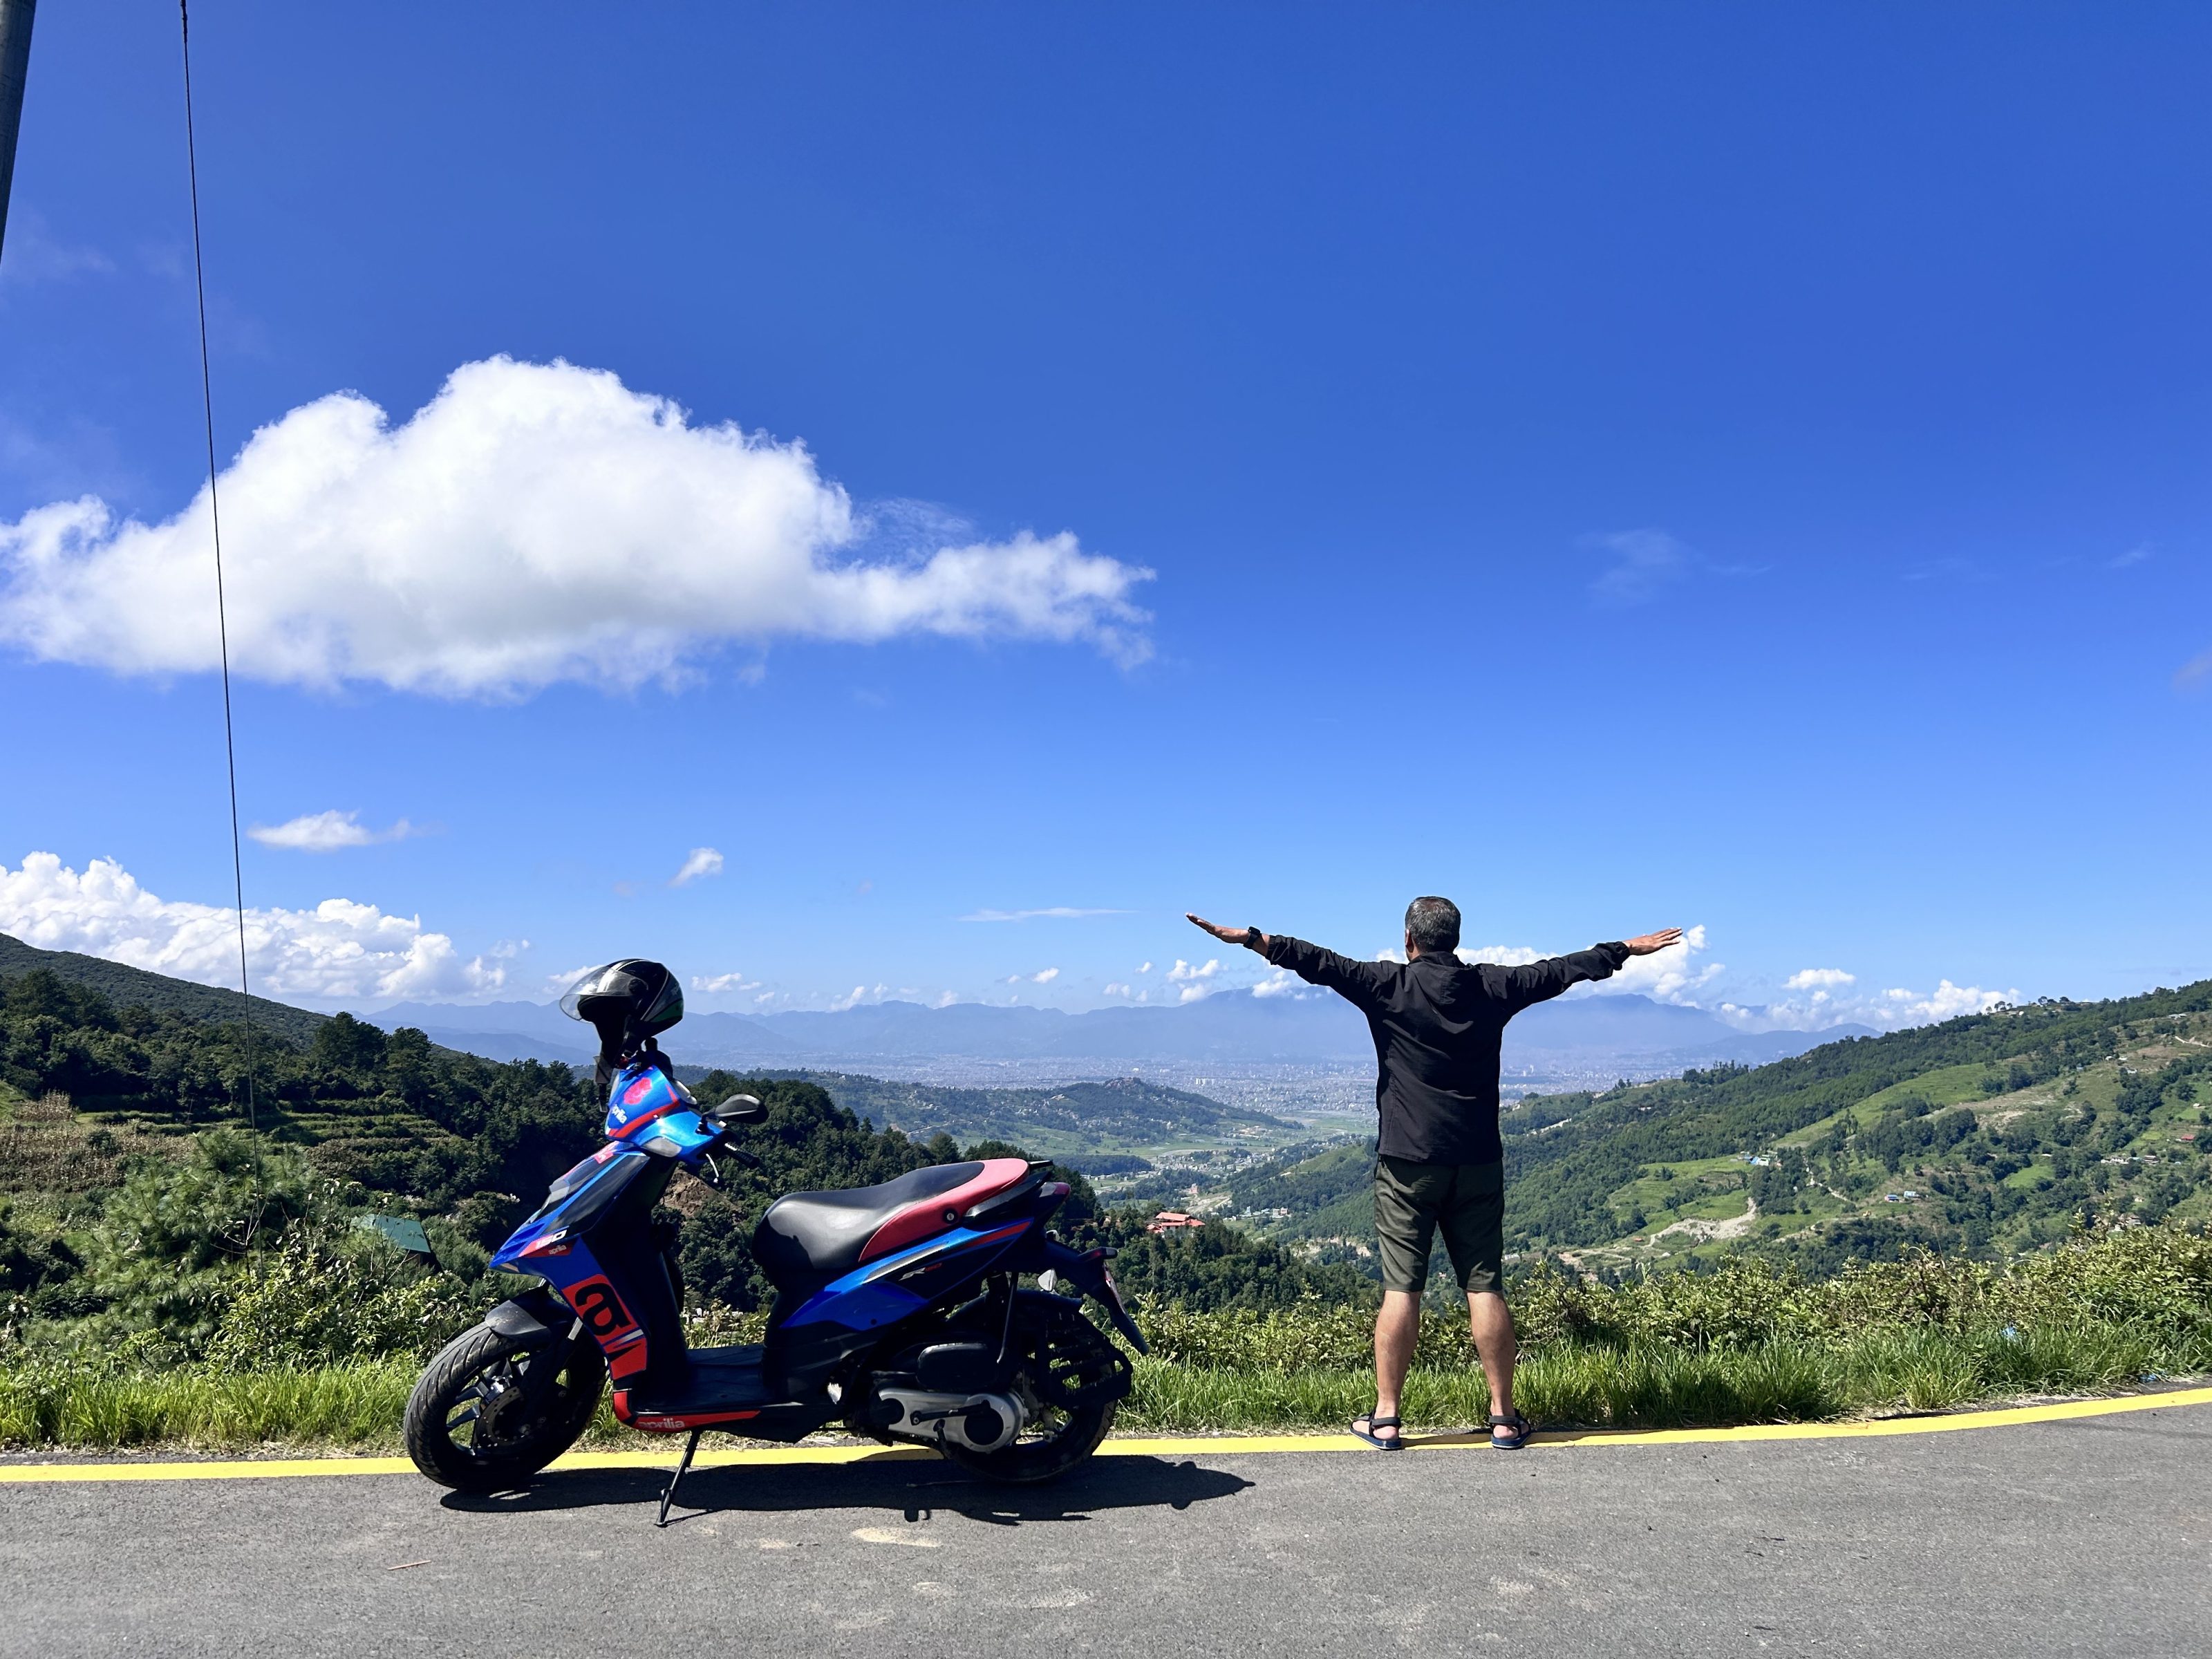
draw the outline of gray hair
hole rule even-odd
[[[1406,912],[1405,930],[1413,945],[1424,953],[1447,953],[1456,948],[1461,936],[1462,917],[1457,907],[1447,898],[1425,895],[1413,901]]]

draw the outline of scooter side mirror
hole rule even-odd
[[[757,1097],[746,1094],[738,1094],[731,1097],[712,1109],[708,1115],[721,1123],[750,1125],[764,1121],[768,1109]]]

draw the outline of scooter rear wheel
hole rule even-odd
[[[605,1376],[605,1360],[595,1344],[510,1338],[480,1325],[455,1339],[432,1360],[411,1394],[405,1417],[404,1438],[410,1458],[425,1476],[457,1491],[479,1494],[518,1487],[568,1449],[580,1437],[596,1411]],[[550,1390],[533,1401],[526,1383],[537,1365],[557,1366]]]
[[[1118,1402],[1109,1402],[1060,1415],[1041,1436],[1022,1438],[991,1452],[981,1452],[948,1443],[941,1449],[952,1462],[976,1474],[1001,1484],[1039,1484],[1060,1477],[1089,1459],[1111,1427]]]
[[[1014,1383],[1031,1418],[1015,1441],[987,1453],[948,1443],[940,1449],[955,1463],[988,1479],[1005,1484],[1036,1484],[1060,1477],[1089,1459],[1111,1427],[1120,1400],[1128,1390],[1129,1364],[1071,1300],[1031,1295],[1023,1297],[1022,1317],[1014,1330],[1023,1357]]]

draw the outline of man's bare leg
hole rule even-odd
[[[1512,1387],[1516,1353],[1516,1334],[1510,1313],[1502,1295],[1495,1291],[1469,1291],[1468,1297],[1472,1333],[1489,1387],[1492,1415],[1507,1415],[1512,1413]],[[1378,1325],[1377,1346],[1378,1359],[1381,1351],[1381,1337]]]
[[[1419,1322],[1419,1299],[1415,1294],[1396,1290],[1386,1290],[1376,1320],[1374,1346],[1377,1381],[1376,1417],[1386,1418],[1400,1415],[1402,1388],[1414,1352]],[[1378,1438],[1396,1437],[1397,1430],[1378,1431]]]

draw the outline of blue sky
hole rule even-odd
[[[726,1008],[819,1007],[860,993],[1091,1005],[1253,980],[1241,958],[1202,981],[1164,977],[1208,957],[1183,908],[1373,952],[1416,891],[1457,897],[1472,944],[1551,951],[1669,924],[1702,927],[1703,951],[1638,982],[1665,995],[1814,1021],[1945,1012],[1995,994],[2106,995],[2207,975],[2212,622],[2206,575],[2212,426],[2212,130],[2201,91],[2212,17],[2191,6],[1739,8],[312,8],[209,4],[194,21],[218,444],[227,467],[257,428],[276,437],[227,482],[243,814],[264,828],[331,812],[388,838],[319,854],[249,841],[245,875],[264,983],[306,1002],[545,994],[550,975],[620,953],[661,956]],[[0,793],[0,927],[217,978],[229,844],[194,493],[203,477],[174,20],[156,8],[52,10],[39,22],[0,300],[0,715],[14,787]]]

